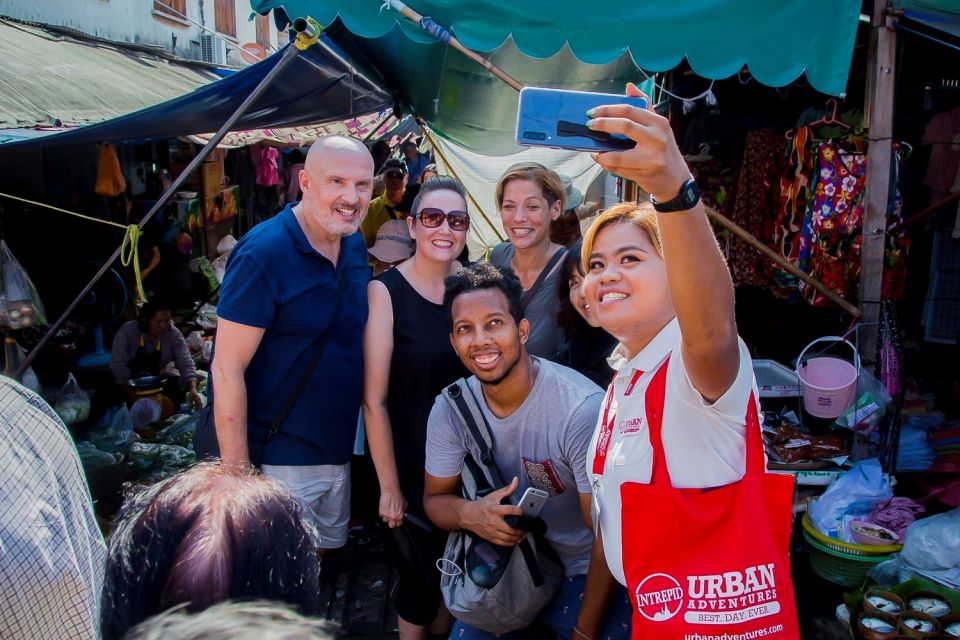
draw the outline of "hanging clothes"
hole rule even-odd
[[[826,141],[818,144],[816,183],[804,223],[800,249],[799,264],[811,275],[843,298],[848,299],[857,291],[859,280],[862,219],[864,205],[863,200],[867,166],[866,154],[849,152],[834,141]],[[830,306],[833,302],[806,284],[803,293],[814,306]]]
[[[884,266],[881,293],[881,298],[898,301],[902,298],[905,288],[907,264],[911,240],[904,230],[893,234],[887,233],[884,260]],[[906,156],[898,143],[894,148],[890,172],[890,190],[888,199],[887,218],[887,227],[903,222],[902,207],[902,194],[900,189],[899,180],[903,160]]]
[[[731,211],[731,219],[764,243],[771,244],[775,236],[776,212],[779,206],[779,187],[786,144],[783,134],[772,129],[760,129],[748,133],[746,137],[743,160],[736,191],[736,198]],[[760,252],[738,238],[730,238],[729,264],[735,285],[747,284],[762,287],[769,286],[772,267]]]
[[[789,142],[784,169],[780,181],[780,200],[774,232],[774,243],[777,250],[789,261],[797,263],[799,259],[802,226],[808,203],[810,183],[813,175],[816,156],[809,147],[811,132],[810,127],[804,126],[796,130]]]

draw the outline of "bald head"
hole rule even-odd
[[[369,160],[371,177],[373,173],[373,159],[367,147],[360,141],[354,138],[346,136],[333,135],[320,138],[309,148],[305,163],[305,168],[308,172],[319,169],[324,165],[333,162],[344,156],[356,156],[358,160],[360,157]]]
[[[313,239],[337,244],[340,238],[356,233],[370,203],[373,181],[374,161],[366,146],[358,140],[347,136],[328,136],[320,139],[311,146],[306,157],[304,169],[300,172],[300,183],[303,196],[300,206],[308,221],[308,236],[317,236]]]

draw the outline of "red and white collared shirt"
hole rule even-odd
[[[747,406],[755,384],[751,358],[745,344],[740,340],[740,365],[736,379],[727,392],[714,403],[707,403],[689,380],[685,370],[681,350],[681,336],[678,321],[674,317],[640,353],[628,360],[621,344],[610,358],[610,364],[616,373],[601,410],[597,427],[588,450],[586,465],[593,484],[594,520],[602,532],[606,559],[614,577],[625,585],[622,557],[620,485],[625,482],[649,483],[652,472],[652,451],[646,419],[645,402],[646,389],[659,365],[669,356],[662,434],[668,469],[674,486],[680,488],[702,488],[726,485],[741,479],[745,468],[745,438]],[[650,527],[656,526],[657,513],[650,513]]]

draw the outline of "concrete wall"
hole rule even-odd
[[[184,58],[200,59],[200,35],[208,32],[193,22],[211,29],[215,29],[214,0],[185,0],[187,21],[171,17],[155,7],[154,0],[0,0],[0,14],[19,19],[67,27],[112,41],[136,43],[160,47],[173,54]],[[237,44],[256,42],[256,23],[247,21],[251,11],[249,0],[235,0],[237,38],[227,38]],[[232,66],[245,66],[236,49],[227,46],[226,64]],[[270,44],[276,48],[278,35],[270,19]]]

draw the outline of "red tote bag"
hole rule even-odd
[[[751,395],[747,416],[746,473],[741,481],[713,489],[680,489],[672,487],[664,455],[661,433],[668,358],[657,371],[646,392],[646,412],[653,452],[653,471],[651,484],[627,483],[621,484],[624,570],[633,605],[632,636],[633,640],[707,640],[729,638],[771,638],[775,640],[796,640],[800,639],[789,558],[794,478],[766,472],[755,398]]]

